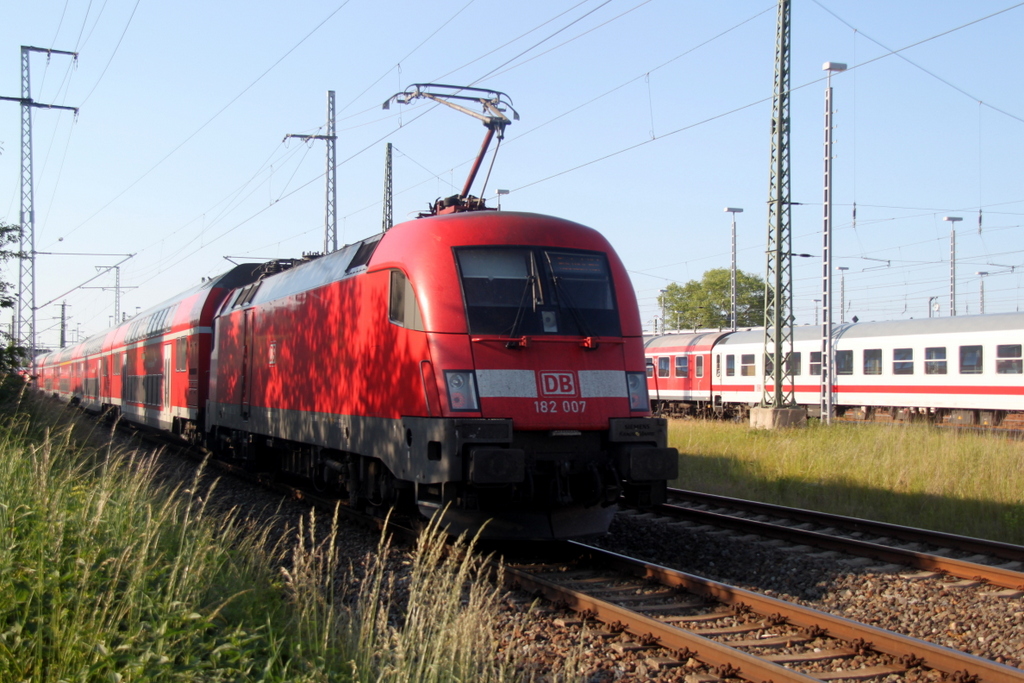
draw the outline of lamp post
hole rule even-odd
[[[730,324],[733,331],[737,330],[737,293],[736,274],[737,270],[736,261],[736,214],[743,212],[743,208],[727,207],[723,211],[731,213],[731,260],[730,283]]]
[[[665,306],[665,297],[667,293],[667,289],[661,289],[660,292],[661,316],[662,333],[664,334],[666,331]],[[656,328],[654,332],[657,332]]]
[[[987,271],[979,271],[975,273],[980,277],[979,286],[979,302],[980,314],[985,314],[984,277],[990,273]]]
[[[821,333],[822,345],[820,398],[820,413],[826,424],[831,424],[833,411],[832,380],[833,369],[832,320],[832,265],[831,261],[832,241],[832,215],[831,208],[832,186],[832,136],[833,120],[831,76],[833,72],[844,72],[847,67],[845,63],[825,62],[822,67],[826,74],[824,125],[824,151],[822,273],[822,322]],[[817,319],[817,306],[815,315]]]
[[[504,195],[508,195],[510,191],[507,189],[497,189],[497,210],[500,211],[501,209],[501,197]]]
[[[840,272],[840,322],[845,324],[845,272],[850,269],[848,267],[838,266],[837,268]]]
[[[956,223],[962,220],[962,217],[956,216],[944,216],[943,220],[951,223],[950,242],[950,316],[956,316],[956,252],[955,229]]]

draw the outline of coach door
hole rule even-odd
[[[163,374],[162,409],[170,409],[171,405],[172,366],[172,360],[173,356],[171,343],[165,343],[163,346]]]
[[[243,343],[240,385],[241,383],[241,416],[244,421],[249,419],[250,405],[253,345],[253,309],[245,309],[243,313]]]

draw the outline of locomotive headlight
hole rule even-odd
[[[627,372],[626,375],[629,403],[631,411],[646,411],[650,409],[645,373],[641,372]]]
[[[474,372],[470,370],[456,370],[454,371],[445,371],[445,376],[450,410],[455,411],[479,411],[479,405]]]

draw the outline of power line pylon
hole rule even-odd
[[[336,153],[335,148],[336,143],[335,124],[335,90],[327,91],[327,135],[312,135],[286,134],[285,139],[294,137],[304,141],[317,140],[325,140],[327,149],[326,154],[326,188],[325,213],[324,254],[338,250],[337,221]]]
[[[393,227],[393,191],[392,168],[392,143],[386,143],[385,169],[383,209],[383,231],[386,231]]]
[[[791,215],[790,186],[790,114],[789,101],[790,79],[790,0],[779,0],[776,38],[770,174],[770,186],[765,295],[764,342],[764,380],[761,403],[762,407],[778,409],[795,405],[792,383],[792,373],[788,361],[793,349]]]
[[[34,52],[46,53],[48,61],[52,54],[72,56],[77,63],[78,53],[21,45],[22,84],[21,97],[0,97],[0,100],[20,102],[22,117],[20,241],[18,300],[13,335],[17,345],[24,349],[34,375],[34,362],[36,343],[35,271],[34,204],[32,145],[32,108],[71,110],[77,115],[79,108],[59,105],[38,103],[31,98],[30,69],[30,55]]]

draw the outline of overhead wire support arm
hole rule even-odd
[[[487,129],[482,145],[469,173],[460,195],[446,199],[442,207],[440,201],[432,207],[431,213],[447,213],[485,208],[482,199],[471,198],[469,192],[492,140],[496,134],[500,144],[504,136],[504,128],[514,120],[519,120],[519,115],[515,110],[508,95],[499,91],[481,88],[429,83],[420,83],[409,86],[406,90],[391,97],[383,103],[382,109],[390,109],[391,103],[408,104],[419,98],[424,98],[466,114],[481,121]],[[475,102],[480,104],[482,111],[478,112],[460,104],[456,101]],[[506,115],[505,111],[512,111],[512,120]]]
[[[338,249],[337,225],[336,142],[337,138],[335,131],[335,91],[331,90],[327,92],[327,134],[321,135],[286,134],[281,142],[293,137],[307,142],[314,140],[326,140],[326,162],[325,181],[326,185],[325,212],[324,254],[330,253]]]

